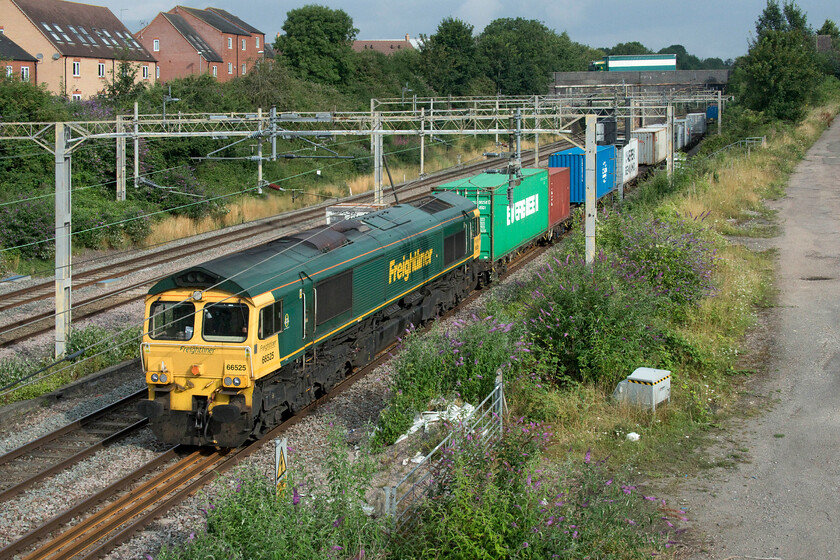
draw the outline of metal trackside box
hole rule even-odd
[[[613,395],[618,401],[649,407],[655,412],[657,404],[670,399],[670,381],[671,371],[644,367],[640,367],[624,380],[619,383]]]

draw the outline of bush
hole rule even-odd
[[[393,399],[382,413],[378,425],[377,442],[390,444],[409,427],[415,414],[425,409],[432,400],[440,397],[459,399],[476,405],[493,390],[497,370],[507,366],[523,352],[529,351],[513,329],[514,323],[502,323],[489,316],[482,319],[474,315],[469,320],[454,321],[450,329],[424,334],[409,334],[402,343],[400,352],[395,359],[395,372],[392,384]]]
[[[52,201],[48,199],[35,200],[0,206],[0,246],[8,249],[16,246],[15,252],[25,258],[31,258],[46,260],[53,258],[55,251],[55,240],[43,241],[54,236],[55,227],[54,220],[54,209]]]

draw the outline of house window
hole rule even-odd
[[[14,73],[14,69],[13,66],[7,65],[6,68],[6,76],[8,77],[12,77]]]
[[[72,64],[72,74],[75,78],[80,76],[80,62],[76,61],[75,60]]]
[[[244,75],[246,74],[246,64],[243,63],[241,66],[241,74]]]
[[[228,49],[232,49],[233,47],[233,41],[231,37],[228,37],[227,39],[228,45]]]
[[[159,39],[154,39],[153,42],[153,51],[155,52],[159,52],[160,48],[160,43]]]
[[[212,67],[212,73],[213,77],[217,77],[217,67],[218,66],[214,65]]]
[[[242,49],[243,51],[246,50],[246,39],[242,39],[241,42]]]
[[[80,93],[73,93],[71,96],[73,101],[81,101],[82,97]]]
[[[159,79],[160,77],[160,67],[158,66],[156,66],[156,70],[155,75],[156,73],[156,79]]]
[[[233,72],[233,67],[232,63],[228,63],[228,74],[232,74]]]
[[[149,69],[148,65],[143,65],[142,68],[142,78],[144,79],[148,79],[149,77]]]
[[[257,35],[255,38],[255,43],[256,49],[259,49],[260,47],[260,39]]]
[[[98,62],[98,72],[97,74],[99,78],[105,78],[105,64],[100,62],[99,64]]]
[[[29,67],[27,66],[22,66],[21,69],[21,80],[24,81],[28,82],[29,80]]]

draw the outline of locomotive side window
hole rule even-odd
[[[249,311],[246,305],[235,303],[216,303],[205,305],[203,312],[203,321],[202,334],[205,341],[218,342],[243,342],[247,337]]]
[[[454,234],[444,238],[444,266],[448,265],[463,257],[467,251],[466,243],[467,237],[465,231],[462,230]]]
[[[350,270],[341,274],[317,283],[316,288],[317,293],[316,308],[316,327],[352,309],[353,283],[353,271]]]
[[[283,306],[282,301],[278,301],[261,309],[260,308],[259,323],[259,339],[265,339],[275,334],[283,331]]]
[[[192,338],[194,327],[195,305],[190,302],[170,302],[158,301],[151,304],[150,313],[149,335],[154,340],[188,340]]]

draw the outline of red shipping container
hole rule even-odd
[[[567,166],[557,168],[549,168],[549,227],[553,227],[559,223],[569,218],[570,214],[570,170]]]

